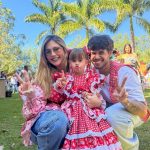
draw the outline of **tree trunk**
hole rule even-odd
[[[128,17],[130,18],[130,30],[131,40],[132,44],[133,52],[135,52],[135,41],[134,32],[133,23],[132,16]]]
[[[55,34],[55,27],[53,27],[52,30],[52,34]]]
[[[56,34],[56,23],[55,23],[51,26],[52,28],[52,34]]]
[[[86,37],[89,41],[89,30],[87,26],[86,29]]]

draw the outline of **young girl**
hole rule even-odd
[[[62,104],[61,108],[67,115],[69,119],[70,123],[70,127],[63,146],[63,149],[69,149],[74,150],[78,149],[111,150],[122,150],[121,145],[117,137],[112,128],[107,121],[104,110],[105,106],[105,102],[100,94],[101,88],[105,80],[105,78],[103,75],[97,74],[88,68],[88,55],[85,50],[81,49],[74,49],[70,52],[69,59],[70,74],[63,75],[65,73],[60,74],[58,73],[54,75],[56,81],[53,88],[67,100]],[[98,108],[93,108],[92,110],[88,104],[91,95],[96,95],[92,97],[94,98],[98,98],[101,102],[101,106]],[[58,100],[56,95],[55,99],[56,103]]]

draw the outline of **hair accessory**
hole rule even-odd
[[[71,48],[67,48],[68,55],[69,54],[70,54],[72,50]]]
[[[90,52],[87,46],[84,46],[83,49],[84,52],[89,55],[90,53]]]

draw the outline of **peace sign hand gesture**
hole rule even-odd
[[[59,89],[63,89],[67,83],[67,79],[66,79],[64,71],[62,69],[61,74],[61,78],[58,78],[56,81],[56,88]]]
[[[23,77],[24,75],[24,81],[17,72],[15,75],[17,77],[18,81],[20,84],[19,88],[18,89],[19,93],[22,95],[24,95],[28,97],[29,98],[33,98],[35,95],[31,81],[29,80],[29,76],[27,71],[23,70],[25,71],[22,71]]]
[[[124,103],[128,102],[127,96],[128,98],[128,93],[127,93],[125,88],[125,84],[127,80],[127,77],[124,77],[123,81],[122,81],[120,86],[117,81],[116,79],[116,84],[117,86],[113,94],[113,95],[118,102]]]

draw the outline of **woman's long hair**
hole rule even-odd
[[[51,89],[50,91],[52,84],[52,75],[57,68],[48,61],[46,56],[45,49],[47,44],[51,41],[53,41],[60,45],[63,49],[66,54],[66,60],[67,58],[67,50],[66,45],[63,39],[56,35],[48,35],[45,39],[42,45],[41,50],[40,60],[38,68],[35,79],[35,82],[41,87],[44,92],[46,98],[48,98],[50,95]]]

